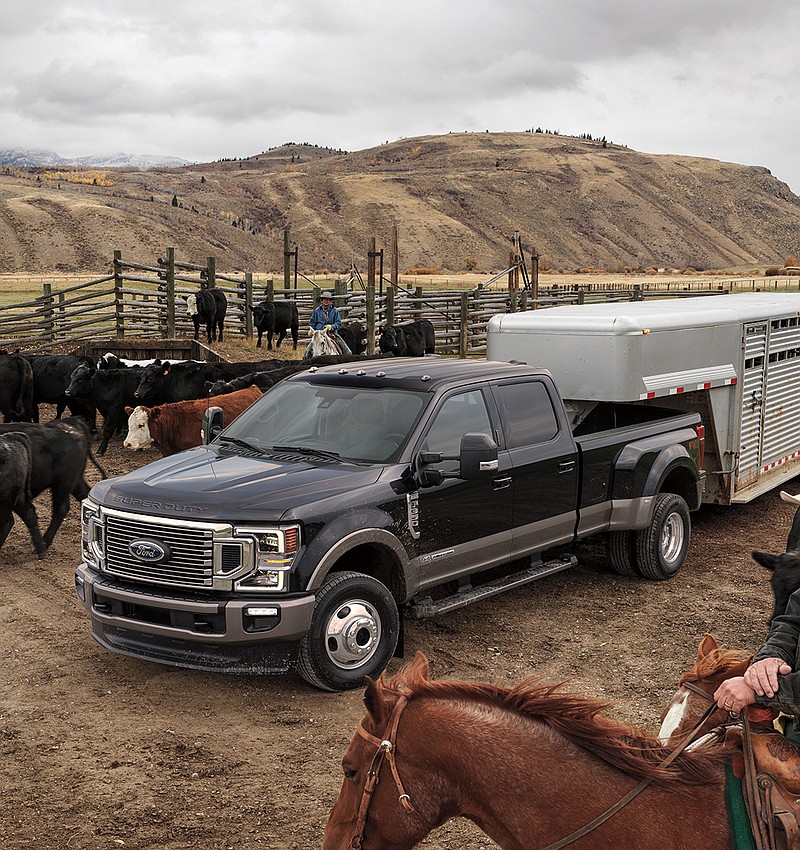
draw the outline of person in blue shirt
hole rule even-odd
[[[352,351],[341,337],[338,332],[342,325],[341,315],[332,302],[332,293],[327,290],[321,293],[321,303],[312,313],[309,324],[311,330],[327,329],[329,333],[335,337],[343,355],[352,355]],[[309,343],[304,354],[304,360],[311,356],[311,343]]]

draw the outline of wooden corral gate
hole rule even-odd
[[[118,357],[133,360],[146,360],[158,358],[162,360],[191,360],[211,362],[220,362],[226,359],[201,342],[190,339],[139,340],[121,341],[114,338],[109,339],[93,339],[83,343],[72,352],[77,355],[89,356],[96,359],[110,352]]]

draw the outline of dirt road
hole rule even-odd
[[[10,850],[108,850],[119,847],[154,850],[257,848],[301,850],[320,846],[324,826],[341,780],[340,759],[362,713],[361,693],[326,694],[311,689],[295,675],[267,678],[210,675],[132,660],[106,652],[90,639],[89,619],[73,594],[73,569],[79,558],[79,516],[75,504],[45,560],[36,561],[25,527],[18,521],[2,551],[0,577],[0,847]],[[659,713],[707,629],[729,648],[753,647],[763,634],[770,607],[768,576],[749,556],[753,548],[783,552],[793,511],[775,492],[746,507],[703,509],[696,517],[689,562],[671,583],[625,579],[603,571],[596,549],[589,548],[580,567],[437,620],[409,623],[406,634],[407,655],[424,648],[435,676],[498,680],[506,685],[534,672],[573,681],[585,692],[619,701],[614,715],[655,731]],[[438,830],[421,845],[438,850],[496,847],[472,825],[457,821]],[[156,458],[158,453],[127,454],[116,437],[103,463],[115,475]],[[43,521],[50,514],[46,497],[36,501]]]

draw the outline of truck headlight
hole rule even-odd
[[[235,583],[235,588],[245,590],[286,591],[288,587],[288,574],[300,549],[300,526],[292,526],[284,529],[236,528],[235,534],[251,536],[254,541],[253,556],[254,560],[253,572]]]
[[[99,505],[88,498],[81,503],[81,546],[83,559],[89,566],[99,570],[103,554],[103,526],[100,516]]]

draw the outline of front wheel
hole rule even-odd
[[[297,667],[299,673],[307,682],[323,690],[336,691],[357,688],[364,685],[366,676],[377,677],[386,667],[393,655],[399,638],[400,624],[397,604],[388,589],[374,578],[356,572],[342,572],[331,575],[316,593],[316,602],[309,630],[302,639]]]
[[[691,523],[688,506],[682,497],[669,493],[662,493],[656,496],[652,518],[650,525],[636,533],[636,554],[637,568],[643,577],[658,580],[666,580],[673,577],[684,563],[688,550],[691,534]]]

